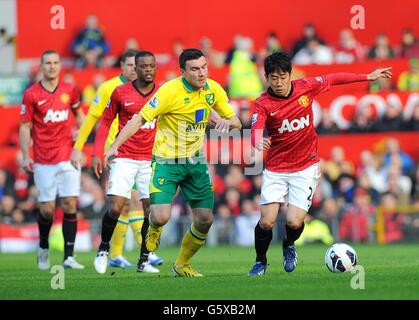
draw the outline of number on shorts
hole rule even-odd
[[[311,202],[312,201],[311,197],[312,198],[313,191],[312,187],[309,187],[310,191],[310,195],[308,196],[307,200]]]

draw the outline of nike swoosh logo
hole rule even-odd
[[[136,102],[131,102],[129,103],[125,102],[125,106],[129,106],[134,104]]]
[[[41,100],[43,101],[38,101],[38,106],[40,106],[44,104],[47,100]]]
[[[269,113],[271,114],[269,115],[273,116],[279,111],[277,110],[277,111]]]

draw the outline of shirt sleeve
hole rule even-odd
[[[103,85],[101,86],[100,86],[94,99],[92,103],[89,108],[88,113],[89,113],[98,119],[101,118],[102,115],[105,109],[109,102],[109,101],[112,91],[108,89],[108,87],[104,85]]]
[[[32,122],[33,118],[34,107],[34,103],[31,95],[29,92],[25,91],[21,107],[20,118],[21,122]]]
[[[251,144],[254,148],[258,144],[263,137],[263,134],[267,117],[266,109],[261,105],[257,102],[255,104],[255,111],[252,117],[251,124]]]
[[[228,119],[232,117],[236,114],[233,108],[229,102],[228,96],[227,95],[225,91],[218,83],[214,83],[215,88],[215,103],[213,107],[214,110],[223,118]]]
[[[171,108],[170,90],[167,87],[163,86],[158,89],[151,99],[146,103],[139,113],[145,120],[145,122],[149,122],[161,115],[169,112]]]
[[[331,84],[328,80],[328,78],[324,76],[316,76],[318,77],[306,78],[304,80],[306,85],[312,90],[313,94],[314,95],[316,95],[326,92],[330,90]]]
[[[111,96],[109,105],[105,109],[99,126],[94,145],[93,155],[98,156],[96,157],[102,158],[104,151],[105,143],[109,133],[110,128],[115,118],[119,111],[120,101],[119,96],[117,90],[115,90]]]
[[[81,107],[80,102],[80,93],[77,87],[75,86],[73,86],[70,95],[70,105],[72,109],[77,109]]]

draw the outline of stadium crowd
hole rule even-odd
[[[419,209],[419,164],[400,148],[399,141],[389,138],[380,150],[364,150],[359,156],[359,166],[346,159],[343,147],[337,146],[330,150],[329,158],[320,160],[323,174],[307,219],[307,227],[300,242],[322,241],[329,244],[334,240],[366,242],[376,240],[372,227],[376,222],[377,207],[385,207],[385,242],[396,242],[413,237],[419,228],[419,219],[412,215],[398,214],[397,208],[402,205],[414,205]],[[250,128],[252,109],[252,101],[264,88],[263,78],[259,70],[260,63],[269,54],[276,50],[286,50],[291,54],[295,65],[345,63],[351,63],[374,59],[409,58],[409,69],[402,73],[396,81],[387,80],[374,83],[368,88],[370,92],[396,89],[402,91],[419,91],[419,40],[411,29],[406,28],[401,35],[401,42],[393,47],[385,34],[378,34],[374,46],[369,47],[359,43],[350,29],[342,30],[336,43],[327,43],[318,35],[314,25],[307,22],[301,36],[291,48],[283,48],[276,33],[272,32],[267,35],[265,46],[255,51],[252,39],[238,34],[228,52],[220,52],[214,49],[211,39],[203,37],[198,44],[208,58],[212,66],[229,65],[228,91],[231,98],[245,98],[237,109],[244,128]],[[215,220],[208,239],[208,244],[229,244],[252,245],[255,226],[259,218],[259,198],[262,181],[261,175],[246,176],[241,165],[210,165],[215,194]],[[75,37],[70,45],[73,56],[71,68],[97,68],[98,72],[91,84],[83,89],[83,102],[88,105],[92,101],[98,87],[106,80],[100,73],[101,68],[119,67],[120,56],[109,56],[110,46],[96,16],[87,17],[86,25]],[[32,177],[19,169],[14,173],[0,167],[0,223],[19,225],[36,221],[36,190]],[[408,117],[403,115],[401,106],[388,103],[386,111],[382,117],[376,118],[371,107],[360,109],[346,133],[384,132],[413,130],[419,130],[419,102]],[[82,190],[78,205],[78,215],[97,225],[106,210],[106,196],[90,169],[85,166],[82,173]],[[179,244],[184,230],[190,223],[190,214],[181,194],[176,197],[171,219],[163,235],[162,242],[168,244]],[[176,65],[178,56],[185,45],[178,39],[173,42],[172,53],[156,55],[159,66]],[[342,133],[327,111],[322,111],[322,118],[317,130],[320,135]],[[140,43],[132,38],[127,40],[125,49],[140,49]],[[283,232],[280,220],[274,237],[280,239]],[[11,133],[10,145],[17,145],[16,133]],[[22,158],[19,152],[16,159],[18,169]],[[31,81],[38,81],[37,74],[33,74]],[[64,81],[74,81],[70,75]],[[92,134],[88,142],[95,138]]]

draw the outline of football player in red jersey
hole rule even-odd
[[[73,253],[77,227],[77,219],[76,214],[77,198],[80,192],[80,170],[75,169],[70,162],[70,158],[73,146],[72,128],[69,115],[70,111],[75,115],[77,124],[79,128],[84,119],[84,114],[80,106],[80,96],[78,90],[73,85],[59,81],[59,75],[61,67],[59,54],[55,51],[49,50],[42,53],[41,62],[42,80],[29,87],[24,94],[21,112],[21,120],[19,132],[19,141],[23,156],[23,168],[28,172],[34,172],[35,185],[38,190],[38,200],[40,204],[40,213],[38,217],[38,223],[40,235],[40,247],[38,251],[38,268],[43,269],[50,269],[48,237],[53,220],[56,196],[59,195],[64,213],[63,223],[64,247],[64,260],[63,264],[64,268],[81,269],[85,268],[73,258]],[[33,141],[34,160],[31,159],[29,153],[31,136]]]
[[[318,150],[317,146],[318,140],[313,121],[312,102],[316,95],[328,91],[331,86],[363,81],[372,81],[382,78],[391,78],[391,68],[378,69],[368,74],[339,73],[311,78],[304,78],[291,81],[292,64],[289,56],[282,52],[275,52],[266,58],[264,62],[265,75],[269,88],[255,101],[255,112],[252,119],[252,131],[251,135],[252,145],[259,150],[267,150],[267,155],[261,192],[261,217],[255,228],[255,238],[256,262],[247,275],[251,276],[262,275],[266,272],[267,264],[266,254],[272,238],[272,229],[278,215],[280,207],[288,196],[288,207],[286,221],[286,234],[283,243],[284,268],[287,273],[295,270],[297,262],[297,255],[294,243],[300,236],[304,228],[304,220],[311,205],[312,197],[315,191],[320,176]],[[266,125],[268,137],[263,137],[263,131]]]
[[[131,190],[135,183],[144,209],[144,221],[141,231],[142,239],[141,250],[137,272],[159,273],[158,269],[152,266],[148,261],[149,252],[146,247],[145,237],[149,226],[148,218],[150,213],[149,186],[151,175],[151,166],[152,152],[156,130],[156,119],[151,122],[147,123],[133,136],[129,139],[119,148],[117,157],[111,162],[107,191],[109,202],[109,208],[102,221],[102,240],[94,262],[95,271],[102,274],[106,272],[108,261],[109,244],[117,222],[126,201],[131,198]],[[119,120],[119,130],[121,130],[132,117],[137,114],[158,89],[154,82],[156,71],[156,63],[154,55],[147,51],[140,51],[135,57],[137,79],[120,86],[113,91],[109,103],[104,112],[102,120],[96,137],[94,155],[103,159],[105,141],[112,123],[117,116]],[[99,177],[100,171],[95,167],[95,174]]]

